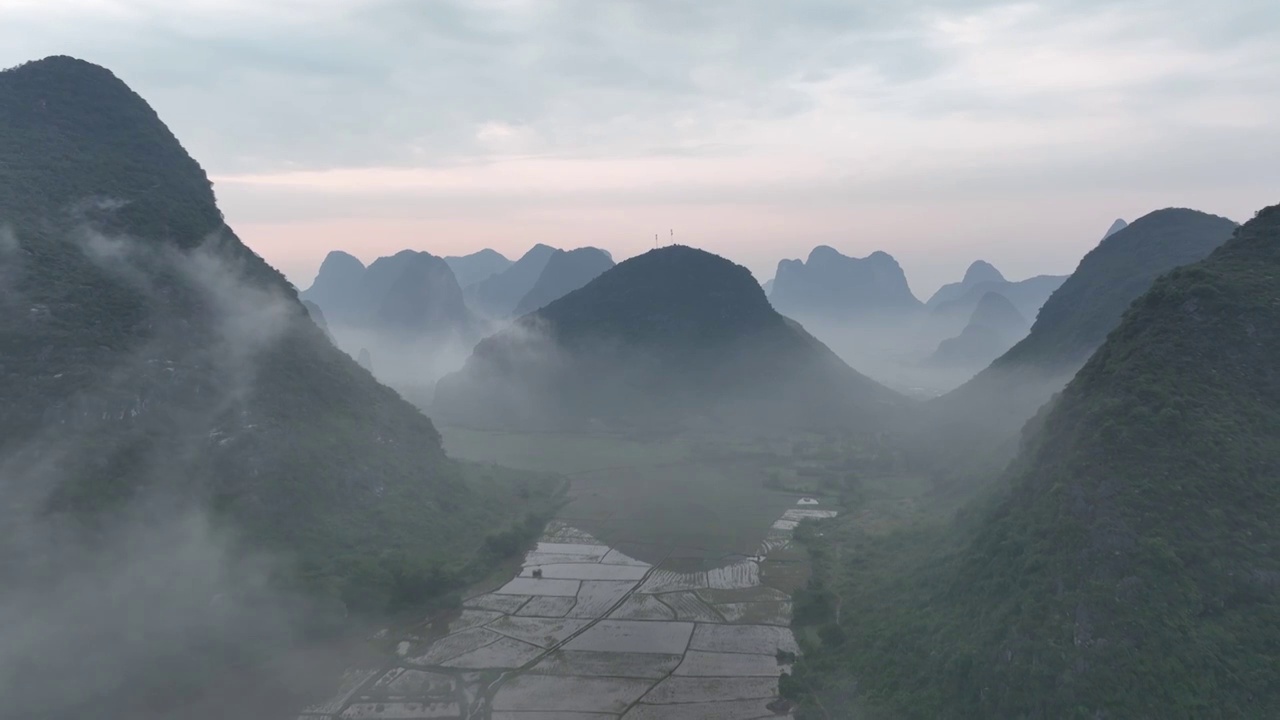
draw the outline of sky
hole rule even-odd
[[[55,54],[72,55],[106,66],[148,100],[211,177],[227,221],[252,248],[305,289],[328,250],[344,249],[367,261],[408,247],[451,256],[490,246],[513,258],[534,244],[604,247],[620,260],[672,239],[728,256],[767,280],[781,258],[802,257],[822,243],[859,258],[879,249],[896,256],[920,298],[961,275],[971,260],[988,259],[1012,279],[1070,272],[1116,217],[1130,220],[1164,206],[1188,206],[1243,221],[1280,197],[1280,4],[1272,0],[901,0],[1,0],[0,67]]]

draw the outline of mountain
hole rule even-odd
[[[773,309],[749,271],[718,256],[683,246],[668,246],[625,261],[575,291],[518,320],[515,326],[481,342],[460,372],[443,378],[437,385],[432,412],[460,423],[494,427],[663,429],[702,427],[763,430],[811,427],[875,427],[902,408],[906,401],[849,368],[824,346]]]
[[[1046,302],[1030,335],[996,364],[1001,367],[1016,364],[1060,364],[1077,367],[1087,359],[1117,324],[1132,301],[1145,292],[1156,278],[1174,268],[1200,260],[1230,237],[1238,225],[1231,220],[1193,210],[1172,208],[1152,212],[1103,241],[1083,259],[1077,269]]]
[[[1117,325],[1132,301],[1144,293],[1157,277],[1177,267],[1201,260],[1230,237],[1237,225],[1230,220],[1189,209],[1155,210],[1104,240],[1082,259],[1075,272],[1055,291],[1041,309],[1028,335],[963,386],[929,403],[936,424],[927,433],[950,439],[966,451],[998,458],[991,444],[1006,442],[1056,392],[1060,390]]]
[[[894,258],[883,252],[876,252],[862,259],[848,257],[827,246],[819,246],[812,251],[806,261],[784,260],[779,263],[769,299],[781,313],[791,316],[847,319],[886,313],[895,314],[917,310],[922,306],[910,291],[903,271]]]
[[[340,251],[331,252],[326,258],[312,286],[300,296],[304,301],[316,303],[340,329],[339,335],[375,333],[386,334],[386,340],[445,339],[472,336],[475,332],[475,320],[467,308],[461,288],[448,263],[443,259],[422,251],[404,250],[394,255],[378,258],[366,268],[353,257]]]
[[[361,283],[365,270],[364,264],[352,255],[341,251],[331,251],[325,258],[310,288],[300,293],[300,297],[327,311],[330,318],[337,322],[350,322],[360,314],[356,309],[361,305]]]
[[[1009,300],[1021,315],[1027,318],[1034,318],[1048,298],[1065,280],[1067,276],[1056,276],[1042,275],[1015,282],[1007,280],[995,267],[979,259],[971,265],[960,282],[944,285],[927,301],[926,306],[935,318],[967,319],[978,306],[979,302],[987,293],[995,292]]]
[[[522,315],[539,309],[553,301],[583,286],[615,265],[609,254],[596,248],[586,247],[570,251],[556,250],[548,260],[542,273],[532,288],[517,305],[513,314]]]
[[[0,72],[0,283],[0,490],[7,499],[0,511],[0,608],[23,619],[26,635],[8,634],[0,655],[0,691],[10,712],[25,716],[70,717],[103,711],[96,703],[111,695],[141,701],[155,691],[159,717],[187,717],[175,704],[192,682],[203,688],[215,665],[248,662],[249,647],[272,646],[306,609],[266,602],[280,593],[340,599],[351,612],[376,613],[420,604],[456,587],[489,561],[485,540],[524,519],[515,483],[449,460],[431,421],[329,343],[284,277],[246,247],[223,222],[208,178],[150,107],[109,71],[82,61],[56,56]],[[39,692],[40,683],[55,676],[80,678],[55,696]],[[48,652],[49,642],[99,650],[82,653]]]
[[[1274,659],[1280,636],[1280,474],[1280,378],[1274,370],[1280,351],[1280,205],[1262,210],[1207,258],[1156,279],[1030,431],[1003,492],[973,510],[973,528],[942,543],[958,549],[907,573],[898,567],[885,604],[873,609],[845,604],[850,631],[842,672],[856,674],[866,696],[891,701],[886,714],[906,718],[1067,718],[1280,717],[1280,666]]]
[[[504,318],[511,315],[524,297],[532,290],[556,249],[543,244],[537,244],[507,269],[466,288],[466,297],[472,308],[491,318]]]
[[[981,298],[968,323],[958,336],[942,341],[929,360],[929,364],[943,367],[981,369],[1005,352],[1028,332],[1029,324],[1008,299],[996,292],[988,292]]]
[[[941,304],[956,300],[964,295],[971,289],[979,284],[990,283],[1001,285],[1008,282],[997,268],[985,261],[979,260],[971,264],[960,282],[943,285],[926,303],[926,307],[933,308]]]
[[[1024,333],[1031,325],[1026,319],[1005,296],[994,292],[988,292],[982,297],[970,319],[970,325],[976,324],[991,327],[1003,333],[1016,335]]]
[[[774,279],[770,277],[770,279],[762,283],[762,288],[767,296],[771,294],[774,283]]]
[[[1116,219],[1109,227],[1103,237],[1104,240],[1119,231],[1127,227],[1127,223],[1122,219]]]
[[[326,319],[321,308],[313,302],[303,300],[302,304],[307,311],[309,316],[321,331],[332,341],[333,339]]]
[[[512,265],[512,261],[493,249],[488,248],[463,256],[450,256],[444,258],[453,272],[459,285],[464,288],[483,280],[503,271]]]
[[[376,300],[369,323],[373,327],[398,336],[404,335],[437,338],[453,335],[469,335],[472,329],[472,318],[463,298],[463,292],[446,261],[425,252],[405,250],[393,256],[380,258],[369,266],[362,281],[362,288],[366,297]]]

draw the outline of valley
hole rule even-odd
[[[1271,137],[1242,141],[1271,109],[1234,97],[1204,119],[1183,104],[1163,107],[1125,70],[1086,81],[1087,49],[1049,43],[1056,21],[1093,41],[1125,38],[1124,59],[1166,68],[1150,39],[1118,23],[1128,4],[1079,25],[1040,2],[963,14],[928,2],[894,25],[828,4],[696,5],[335,1],[254,9],[251,34],[234,30],[251,4],[118,1],[92,49],[120,62],[155,107],[110,69],[60,53],[24,58],[35,45],[0,43],[15,65],[0,71],[0,715],[17,719],[188,720],[1252,720],[1280,716],[1280,206],[1259,177],[1276,166]],[[1238,87],[1233,62],[1259,77],[1264,53],[1225,52],[1227,34],[1202,18],[1216,44],[1159,79],[1162,88]],[[40,24],[45,2],[0,8],[0,37],[76,25],[73,12]],[[931,61],[877,64],[846,52],[873,37],[930,48]],[[998,41],[1016,35],[1036,62],[1005,62]],[[1096,122],[1135,97],[1144,107],[1123,122]],[[1213,22],[1258,25],[1215,5]],[[1035,76],[1038,95],[1002,94]],[[170,65],[189,45],[209,54]],[[847,35],[809,42],[843,21]],[[1162,203],[1202,202],[1225,215]],[[213,164],[197,163],[175,130]],[[637,22],[648,39],[625,42]]]
[[[427,622],[379,631],[370,646],[383,648],[384,661],[349,668],[337,694],[307,708],[298,718],[465,718],[515,720],[550,718],[770,718],[790,715],[791,703],[778,695],[779,676],[789,672],[799,649],[791,632],[791,594],[805,586],[808,575],[807,557],[791,541],[800,521],[837,515],[839,495],[803,495],[764,487],[787,468],[823,465],[809,454],[807,442],[775,440],[777,455],[758,445],[753,458],[726,438],[641,440],[602,436],[495,432],[443,426],[444,447],[455,458],[565,475],[570,481],[564,504],[513,574],[472,588],[458,610],[438,614]]]

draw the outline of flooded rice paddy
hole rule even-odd
[[[781,588],[793,586],[797,560],[787,547],[793,530],[803,519],[833,516],[836,512],[809,504],[787,510],[773,525],[756,555],[735,557],[712,569],[687,568],[674,557],[652,564],[638,560],[565,523],[553,522],[526,557],[518,574],[494,590],[466,599],[461,612],[435,623],[424,635],[399,638],[395,659],[382,668],[351,668],[332,699],[305,709],[297,720],[375,719],[580,720],[746,720],[789,716],[787,704],[778,698],[778,679],[799,649],[790,630],[791,599]]]

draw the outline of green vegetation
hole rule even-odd
[[[995,367],[1023,365],[1065,365],[1076,368],[1090,357],[1118,324],[1132,302],[1148,290],[1156,279],[1175,268],[1202,260],[1230,237],[1238,224],[1228,219],[1189,209],[1171,208],[1149,213],[1104,240],[1083,258],[1079,266],[1041,308],[1031,334],[995,363]]]
[[[948,520],[940,510],[900,518],[878,533],[867,528],[859,512],[803,529],[815,562],[815,579],[797,601],[796,618],[807,652],[784,689],[802,701],[808,717],[927,718],[1256,718],[1280,716],[1280,525],[1280,383],[1274,370],[1280,347],[1280,206],[1264,210],[1207,259],[1164,276],[1137,302],[1050,409],[1032,423],[1021,453],[999,486]],[[864,512],[878,507],[864,499]]]
[[[916,445],[930,449],[936,464],[956,485],[967,485],[1000,471],[1016,452],[1018,431],[1054,393],[1059,392],[1120,322],[1129,305],[1150,288],[1155,279],[1175,268],[1201,260],[1229,238],[1237,224],[1227,219],[1188,209],[1164,209],[1150,213],[1107,238],[1083,258],[1075,271],[1045,302],[1028,335],[961,387],[928,403]]]
[[[0,457],[6,461],[6,493],[23,492],[43,518],[73,517],[84,527],[106,526],[125,504],[151,503],[159,513],[193,505],[207,510],[255,549],[267,548],[287,562],[277,582],[342,599],[352,611],[379,613],[437,600],[518,544],[546,514],[558,482],[545,476],[460,465],[445,456],[433,423],[334,347],[308,317],[289,284],[224,227],[207,177],[141,98],[103,68],[68,58],[50,58],[0,73],[0,324]],[[26,510],[16,499],[7,510]]]

